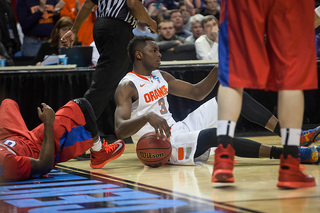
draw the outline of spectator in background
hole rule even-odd
[[[24,35],[23,43],[22,48],[22,56],[27,56],[31,57],[36,55],[43,41],[48,41],[51,33],[53,29],[55,21],[59,19],[59,14],[64,5],[64,1],[62,0],[17,0],[17,11],[18,19],[22,28]]]
[[[157,34],[152,34],[150,30],[147,25],[148,24],[146,24],[142,22],[138,21],[136,28],[133,29],[133,32],[134,36],[147,36],[151,37],[155,39],[157,36]]]
[[[195,46],[197,58],[200,60],[213,60],[217,61],[218,59],[218,32],[219,30],[218,25],[218,21],[213,15],[209,15],[204,17],[201,23],[203,29],[205,34],[199,37],[195,42]]]
[[[162,2],[167,9],[170,10],[177,9],[180,1],[178,0],[163,0]]]
[[[160,1],[156,0],[146,0],[144,3],[144,5],[147,10],[149,16],[159,24],[164,18],[163,19],[163,14],[166,14],[167,10],[167,9]]]
[[[15,21],[15,23],[17,31],[17,35],[15,35],[19,40],[20,41],[20,45],[19,50],[12,56],[17,57],[21,57],[21,47],[23,43],[23,39],[24,37],[20,23],[18,22],[17,9],[16,11],[17,0],[10,0],[14,15],[16,23]],[[2,6],[0,7],[1,9],[2,7]],[[2,14],[1,12],[0,14]],[[1,19],[2,21],[2,18]]]
[[[36,65],[41,65],[41,63],[46,55],[57,55],[59,54],[59,50],[63,45],[62,41],[61,40],[62,36],[68,31],[70,30],[73,24],[71,18],[67,17],[61,17],[55,25],[50,36],[50,37],[49,41],[46,41],[42,43],[37,54],[37,55],[34,60]]]
[[[191,31],[190,16],[191,16],[189,11],[187,10],[185,5],[184,2],[180,2],[178,8],[180,11],[182,16],[183,22],[183,29],[186,30]]]
[[[14,64],[13,60],[12,59],[8,53],[5,47],[1,41],[0,42],[0,59],[4,59],[6,60],[5,62],[5,66],[13,66]]]
[[[94,8],[87,19],[86,19],[82,25],[83,27],[79,29],[78,36],[79,41],[81,41],[82,45],[87,46],[89,46],[93,41],[93,29],[94,23],[96,19],[95,10],[96,12],[96,7],[94,7]],[[64,0],[65,4],[65,5],[61,11],[60,16],[62,17],[67,16],[71,18],[73,22],[74,21],[80,9],[85,0]]]
[[[218,21],[219,21],[220,14],[218,1],[216,0],[204,0],[205,2],[205,9],[204,7],[201,11],[200,9],[200,14],[205,15],[203,16],[211,15],[215,16]]]
[[[20,50],[21,46],[20,39],[19,41],[19,36],[16,25],[16,20],[15,18],[13,9],[10,3],[10,0],[0,0],[0,41],[1,41],[6,53],[6,58],[9,57],[11,58],[14,54]],[[10,64],[7,60],[6,64]]]
[[[170,13],[170,19],[173,23],[175,29],[175,33],[176,35],[181,37],[186,38],[192,34],[190,31],[183,29],[183,21],[181,11],[177,9],[178,10],[172,10]]]
[[[159,24],[158,31],[158,35],[156,39],[156,42],[159,47],[161,54],[165,51],[169,51],[180,52],[185,51],[194,50],[194,44],[190,42],[186,42],[186,39],[175,34],[175,29],[173,25],[173,22],[169,20],[165,20]]]
[[[200,10],[204,8],[204,0],[183,0],[184,4],[185,4],[187,9],[192,16],[199,13]]]
[[[202,34],[203,36],[203,29],[201,23],[204,16],[200,14],[196,14],[190,18],[191,28],[192,35],[186,38],[186,41],[190,42],[195,43],[196,39],[198,39]]]

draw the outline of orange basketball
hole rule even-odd
[[[142,163],[150,167],[159,167],[167,163],[170,158],[172,149],[170,141],[166,138],[165,140],[159,139],[156,138],[156,133],[154,132],[149,132],[151,133],[147,133],[140,138],[137,144],[136,148],[136,152],[139,159]]]

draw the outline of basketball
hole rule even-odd
[[[137,144],[136,148],[136,152],[139,159],[142,163],[150,167],[159,167],[167,163],[170,158],[172,149],[170,141],[166,138],[165,140],[159,139],[157,139],[156,134],[155,132],[149,132],[151,133],[147,133],[140,138]]]

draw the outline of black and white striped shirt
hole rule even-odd
[[[94,3],[98,5],[97,13],[97,17],[105,17],[116,18],[124,21],[130,24],[134,29],[138,21],[132,16],[132,15],[129,11],[126,2],[128,0],[92,0]],[[144,0],[138,0],[143,3]]]

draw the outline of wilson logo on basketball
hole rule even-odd
[[[149,159],[154,158],[164,157],[164,153],[160,153],[156,154],[143,152],[140,151],[140,156],[141,158],[145,158]]]

